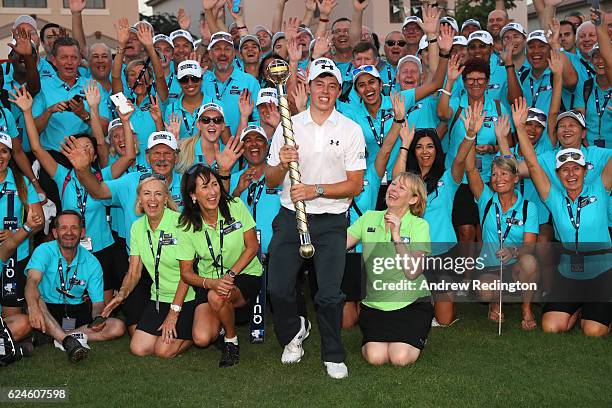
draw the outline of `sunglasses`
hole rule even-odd
[[[368,73],[370,73],[374,71],[375,67],[371,65],[367,65],[357,68],[355,68],[352,72],[353,77],[359,73],[363,72]]]
[[[200,122],[204,124],[208,124],[212,122],[217,125],[220,124],[224,123],[224,118],[220,116],[214,117],[203,116],[200,118]]]
[[[407,42],[403,40],[387,40],[385,43],[388,47],[392,47],[396,45],[402,47],[406,46]]]
[[[147,172],[149,173],[145,173],[140,176],[139,181],[142,181],[149,178],[154,178],[161,181],[166,181],[166,177],[164,175],[157,173]]]
[[[211,38],[211,42],[215,40],[225,40],[229,41],[233,43],[233,38],[231,35],[225,34],[214,34]]]
[[[580,161],[583,157],[582,155],[576,152],[569,152],[559,156],[558,159],[559,162],[563,163],[570,159],[570,158],[575,161]]]
[[[188,75],[178,79],[178,81],[179,83],[184,84],[188,83],[190,81],[193,83],[199,83],[202,79],[201,77],[191,76],[193,75]]]
[[[545,114],[536,112],[529,111],[527,119],[534,119],[534,118],[542,122],[546,122],[546,120],[547,118]]]
[[[497,163],[498,162],[503,161],[501,160],[506,159],[515,158],[515,156],[511,154],[507,154],[505,155],[495,156],[493,160],[493,161]]]
[[[196,163],[191,166],[185,173],[188,175],[192,175],[197,172],[201,170],[207,170],[212,172],[215,173],[217,169],[215,168],[217,167],[216,162],[214,163],[212,167],[205,164],[200,163]]]

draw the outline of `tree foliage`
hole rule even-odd
[[[475,19],[479,21],[484,30],[486,27],[488,15],[495,8],[495,0],[482,0],[478,1],[468,0],[456,0],[455,16],[461,27],[461,23],[468,19]],[[515,7],[515,0],[504,0],[506,11]]]
[[[180,28],[176,16],[172,14],[164,13],[158,13],[150,16],[146,16],[142,14],[139,15],[140,19],[151,23],[153,27],[156,34],[162,34],[169,35],[171,32]]]

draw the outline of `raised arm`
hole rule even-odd
[[[282,24],[284,20],[284,11],[285,5],[288,0],[276,0],[276,5],[274,11],[271,28],[272,33],[274,34],[281,31]]]
[[[134,110],[133,105],[129,104],[133,109],[125,115],[118,112],[120,118],[122,123],[122,128],[124,136],[125,150],[125,154],[119,157],[111,166],[111,172],[113,179],[119,178],[123,174],[125,173],[130,166],[134,164],[136,157],[135,144],[135,140],[130,123],[130,118]]]
[[[68,159],[72,165],[80,182],[92,198],[100,200],[113,198],[111,192],[105,182],[99,182],[95,175],[91,172],[89,160],[84,152],[76,147],[74,142],[76,139],[71,136],[64,140],[62,147],[62,152]]]
[[[454,55],[450,60],[448,64],[446,76],[447,78],[446,83],[443,88],[444,92],[441,92],[438,99],[437,108],[437,113],[440,120],[448,122],[451,119],[454,112],[449,103],[452,92],[453,86],[458,77],[462,74],[464,67],[460,66],[458,56]]]
[[[87,57],[86,48],[86,38],[83,27],[82,12],[86,5],[86,0],[69,0],[69,6],[72,18],[72,36],[78,41],[80,48],[82,57],[85,58]]]
[[[508,87],[507,98],[509,103],[511,103],[517,98],[522,97],[522,89],[518,79],[512,57],[512,46],[507,46],[500,52],[500,57],[503,62],[507,76],[507,81]]]
[[[15,40],[16,44],[9,44],[9,46],[12,50],[23,58],[26,70],[26,85],[28,90],[32,96],[36,96],[40,90],[40,76],[38,71],[36,59],[33,54],[33,49],[31,41],[31,33],[22,27],[21,28],[13,30],[13,37]]]
[[[100,96],[100,92],[97,81],[93,80],[88,80],[84,87],[85,96],[90,109],[90,114],[91,118],[90,121],[92,132],[92,136],[96,139],[98,161],[101,167],[105,167],[108,163],[108,156],[109,154],[108,147],[105,140],[104,130],[103,130],[99,113]]]
[[[124,52],[129,38],[129,24],[127,18],[124,17],[119,19],[119,20],[115,26],[117,33],[117,39],[119,44],[113,62],[111,74],[111,85],[113,94],[124,92],[122,78],[121,76]]]
[[[452,30],[448,25],[440,26],[440,35],[437,42],[440,52],[439,62],[434,75],[432,81],[426,83],[415,89],[415,100],[418,101],[432,94],[443,85],[446,74],[449,61],[450,51],[453,39]]]
[[[317,8],[317,5],[315,0],[305,0],[305,11],[304,15],[302,19],[303,24],[307,27],[311,27],[313,23],[314,15],[315,12]]]
[[[244,18],[243,13],[243,7],[241,4],[238,8],[238,12],[236,13],[233,12],[233,4],[234,0],[227,0],[227,4],[228,8],[230,14],[237,26],[238,31],[240,36],[241,37],[245,36],[249,34]]]
[[[561,58],[561,54],[559,51],[552,49],[549,60],[549,66],[553,75],[553,87],[550,106],[549,108],[547,120],[547,129],[549,138],[553,147],[557,145],[556,125],[557,117],[559,113],[561,105],[563,84],[562,83],[563,67],[564,65]]]
[[[578,75],[574,66],[565,53],[561,53],[560,56],[563,66],[562,79],[563,87],[570,90],[574,90],[578,82]],[[550,35],[548,37],[549,44],[551,48],[551,52],[559,50],[561,48],[559,39],[560,33],[560,23],[556,18],[551,21],[549,28]]]
[[[369,3],[369,0],[353,0],[353,11],[350,26],[349,38],[349,42],[351,46],[355,46],[361,40],[361,36],[363,23],[363,14]]]
[[[168,98],[168,87],[165,78],[164,72],[158,55],[153,46],[153,30],[149,25],[143,24],[139,24],[137,27],[137,35],[139,40],[143,45],[150,60],[153,69],[155,80],[155,89],[161,101],[166,101]]]
[[[394,114],[394,121],[389,131],[385,137],[379,151],[376,156],[374,163],[376,171],[379,177],[383,177],[390,157],[391,152],[399,136],[406,131],[412,134],[411,139],[414,135],[414,128],[410,129],[407,128],[405,101],[405,97],[399,92],[392,92],[391,98]],[[403,149],[400,149],[400,154],[403,153]],[[393,171],[395,177],[395,165]],[[402,142],[404,138],[402,135]]]
[[[423,27],[428,43],[428,61],[423,61],[424,73],[425,75],[424,82],[433,81],[434,73],[433,68],[438,66],[440,57],[439,56],[439,47],[437,41],[439,30],[439,23],[441,12],[439,8],[425,4],[423,7]],[[451,38],[451,46],[452,44],[452,36]]]
[[[466,134],[464,138],[473,143],[475,142],[476,137],[482,126],[484,121],[483,110],[483,102],[477,102],[472,106],[468,106],[465,111],[465,114],[460,115],[466,130]],[[478,199],[482,193],[484,186],[480,173],[476,167],[476,150],[474,145],[474,148],[470,148],[466,161],[465,169],[470,189],[475,199]],[[453,178],[457,181],[454,173]]]
[[[604,60],[606,67],[606,74],[610,83],[612,83],[612,44],[607,29],[607,24],[604,24],[602,11],[600,10],[591,9],[591,21],[595,24],[599,47],[600,47],[600,53]]]

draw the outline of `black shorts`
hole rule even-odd
[[[28,262],[30,258],[30,255],[21,261],[17,261],[15,270],[16,282],[17,285],[16,290],[16,296],[9,298],[5,299],[1,297],[2,290],[0,292],[0,305],[6,307],[20,307],[25,306],[25,296],[24,294],[27,277],[24,273]],[[0,273],[5,273],[2,269]]]
[[[122,305],[121,309],[125,317],[125,325],[130,326],[137,324],[139,321],[147,304],[151,297],[151,291],[152,279],[144,266],[143,268],[140,281]]]
[[[582,308],[581,315],[581,319],[595,321],[608,327],[612,321],[612,303],[596,302],[587,302],[583,303],[577,302],[549,302],[544,304],[543,313],[552,312],[564,312],[572,315],[580,308]]]
[[[46,303],[47,308],[51,314],[61,327],[62,323],[62,319],[65,317],[76,319],[76,323],[75,328],[78,328],[82,326],[87,325],[92,322],[91,307],[89,303],[83,303],[75,305],[65,304],[54,304]]]
[[[245,274],[239,274],[234,281],[235,285],[241,293],[248,305],[257,298],[261,288],[261,277]],[[195,305],[196,307],[204,303],[208,303],[208,293],[209,289],[205,289],[201,287],[199,288],[194,288],[196,292]]]
[[[428,282],[432,283],[453,282],[459,282],[463,280],[464,274],[459,274],[454,270],[444,269],[444,260],[448,258],[456,259],[460,255],[458,252],[458,245],[455,245],[447,251],[443,253],[435,255],[431,255],[431,259],[426,259],[426,263],[423,272]]]
[[[125,275],[129,267],[129,262],[127,253],[125,247],[122,247],[116,243],[113,244],[103,249],[93,253],[100,263],[103,271],[104,285],[104,290],[118,290],[121,286]]]
[[[475,225],[480,224],[478,212],[478,208],[468,184],[461,184],[458,189],[455,195],[453,204],[452,221],[454,226],[469,225]]]
[[[424,348],[431,325],[434,314],[433,306],[429,297],[424,297],[401,309],[390,311],[383,311],[365,306],[362,303],[358,323],[363,335],[362,346],[369,342],[383,342],[387,343],[398,342],[409,344],[421,350]]]
[[[346,257],[344,274],[341,286],[341,290],[345,295],[347,301],[359,301],[364,298],[362,289],[364,285],[365,274],[362,273],[362,265],[361,261],[362,257],[362,253],[347,253]]]
[[[162,333],[158,329],[163,323],[170,309],[170,303],[159,302],[159,313],[155,310],[156,303],[153,299],[148,301],[136,328],[149,334],[161,337]],[[192,340],[192,329],[195,306],[195,301],[184,302],[176,324],[177,339]]]

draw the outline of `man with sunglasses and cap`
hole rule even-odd
[[[384,43],[385,64],[391,68],[391,75],[386,76],[392,79],[395,79],[396,68],[400,59],[408,54],[407,43],[403,35],[400,31],[391,31],[386,37]],[[382,71],[386,70],[388,68],[384,67]]]
[[[365,167],[365,143],[362,130],[358,125],[335,110],[335,103],[341,91],[342,75],[337,66],[328,58],[319,58],[311,63],[309,75],[310,107],[292,118],[295,142],[299,148],[284,145],[282,125],[278,127],[274,135],[265,174],[267,187],[274,188],[282,184],[281,203],[282,207],[274,222],[274,234],[269,246],[270,255],[268,288],[274,309],[275,330],[279,341],[284,348],[281,361],[286,364],[299,362],[303,355],[302,342],[310,332],[310,323],[298,314],[295,289],[297,276],[303,262],[298,252],[300,241],[296,227],[295,202],[304,200],[313,244],[315,248],[314,263],[319,290],[314,296],[321,335],[321,356],[329,376],[337,379],[344,378],[349,374],[345,363],[346,355],[340,336],[343,296],[341,288],[345,259],[345,244],[347,221],[345,214],[352,198],[361,192]],[[301,184],[291,185],[288,170],[289,162],[300,162]]]
[[[88,355],[87,341],[101,341],[114,339],[122,336],[125,332],[125,326],[122,321],[114,318],[105,319],[100,316],[104,307],[102,269],[97,259],[79,244],[83,234],[83,221],[79,213],[71,210],[64,210],[56,217],[53,232],[55,240],[42,244],[36,248],[26,268],[27,280],[25,293],[30,323],[33,328],[53,338],[66,352],[71,362],[77,363]],[[92,306],[82,298],[86,290]]]
[[[202,83],[202,87],[204,94],[210,96],[214,102],[220,104],[224,110],[226,123],[229,127],[233,135],[235,135],[240,121],[240,115],[238,104],[241,93],[245,90],[249,90],[253,104],[260,88],[259,83],[256,78],[235,68],[232,64],[236,54],[233,44],[232,36],[226,32],[218,32],[212,35],[208,48],[213,66],[212,70],[207,71],[204,75]],[[253,114],[253,121],[259,121],[259,116],[256,110]]]

